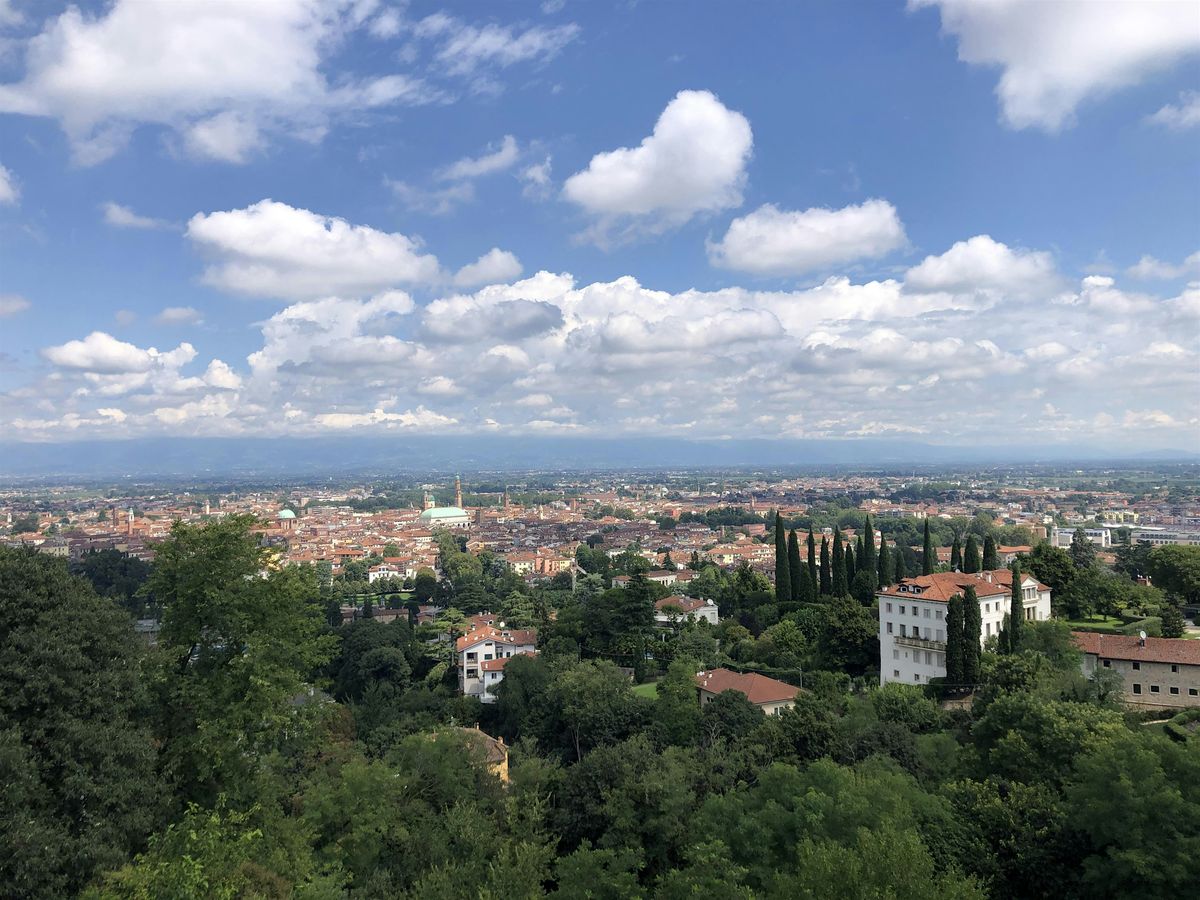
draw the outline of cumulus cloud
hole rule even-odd
[[[1052,291],[1061,283],[1052,256],[1046,251],[1015,250],[987,235],[980,235],[955,244],[943,254],[927,256],[920,264],[909,269],[905,276],[905,288],[920,292],[968,292],[993,291],[1024,296]]]
[[[1185,130],[1200,125],[1200,92],[1190,91],[1181,92],[1179,104],[1166,104],[1148,118],[1148,122],[1163,126],[1173,130]]]
[[[885,200],[874,199],[837,210],[814,208],[802,211],[784,211],[768,203],[745,216],[733,220],[723,239],[708,245],[709,260],[714,265],[760,275],[796,275],[858,260],[878,258],[904,245],[906,241],[904,228],[894,207]]]
[[[16,205],[20,197],[20,193],[15,178],[9,169],[0,164],[0,206],[11,205]]]
[[[1127,271],[1129,275],[1139,280],[1165,280],[1200,275],[1200,251],[1191,254],[1178,265],[1174,265],[1160,260],[1150,255],[1143,255],[1138,263],[1130,267]]]
[[[102,204],[103,221],[112,227],[149,230],[171,228],[171,224],[163,220],[137,214],[129,207],[110,201]]]
[[[318,414],[314,419],[315,423],[321,427],[338,430],[342,430],[365,426],[382,425],[388,428],[419,428],[423,429],[438,428],[456,424],[458,420],[421,407],[401,413],[386,412],[379,408],[367,413],[345,413],[337,412]]]
[[[191,360],[195,355],[195,349],[188,343],[182,343],[174,350],[163,353],[154,348],[142,349],[133,344],[119,340],[104,332],[94,331],[82,340],[72,340],[60,345],[47,348],[42,351],[47,360],[62,367],[103,374],[125,374],[143,372],[151,369],[159,358],[175,364]]]
[[[362,25],[359,5],[347,0],[281,0],[269,3],[214,3],[195,0],[151,4],[118,0],[100,14],[90,15],[73,6],[43,23],[41,32],[26,42],[24,76],[19,82],[0,85],[0,112],[56,118],[70,139],[77,163],[97,164],[122,148],[136,128],[149,124],[171,128],[191,154],[228,162],[242,162],[263,145],[265,132],[309,139],[321,134],[336,115],[396,104],[428,102],[439,94],[419,80],[396,73],[363,80],[340,72],[331,81],[322,70],[348,33]]]
[[[1068,0],[909,0],[910,9],[935,6],[940,12],[943,31],[958,39],[958,59],[969,64],[1000,67],[1002,72],[996,91],[1004,123],[1016,129],[1035,127],[1054,132],[1072,123],[1077,107],[1088,101],[1139,83],[1200,50],[1200,30],[1197,26],[1195,5],[1187,2],[1145,2],[1141,0],[1109,0],[1103,3]]]
[[[399,284],[431,283],[439,278],[437,257],[422,252],[419,241],[397,232],[384,232],[267,199],[243,209],[195,215],[188,224],[186,235],[196,246],[218,260],[205,271],[204,281],[229,292],[268,297],[300,298],[343,293],[362,295]]]
[[[28,300],[20,295],[12,294],[0,294],[0,318],[16,315],[30,308],[30,304]]]
[[[521,274],[522,268],[520,261],[513,253],[495,247],[475,261],[462,267],[455,275],[453,281],[457,287],[473,287],[481,285],[498,283],[513,280]]]
[[[599,220],[602,230],[612,225],[630,221],[654,231],[682,224],[697,215],[740,206],[753,139],[749,122],[741,113],[727,109],[711,91],[681,91],[664,109],[651,134],[636,147],[621,148],[595,155],[586,169],[567,178],[562,195]]]

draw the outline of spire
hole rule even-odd
[[[455,481],[455,501],[454,505],[459,508],[462,508],[463,504],[461,479],[459,475],[456,474]]]

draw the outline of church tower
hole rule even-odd
[[[455,483],[455,498],[454,505],[459,508],[463,508],[463,501],[461,480],[460,476],[456,474]]]

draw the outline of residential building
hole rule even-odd
[[[981,644],[1000,631],[1011,604],[1012,572],[1007,568],[970,574],[955,572],[917,576],[880,589],[876,594],[879,608],[880,682],[928,683],[930,679],[945,676],[946,627],[945,622],[947,604],[952,595],[963,595],[967,586],[974,586],[979,604],[981,620]],[[1047,619],[1051,616],[1050,589],[1028,573],[1021,575],[1022,602],[1025,620],[1036,621]]]
[[[1095,527],[1093,528],[1083,528],[1085,535],[1097,548],[1108,548],[1113,544],[1111,527]],[[1076,528],[1062,528],[1054,527],[1051,532],[1050,541],[1053,547],[1064,548],[1069,548],[1074,538]]]
[[[1083,654],[1082,671],[1088,676],[1105,669],[1116,672],[1122,676],[1124,698],[1127,703],[1143,707],[1170,709],[1200,705],[1200,641],[1194,640],[1114,635],[1073,631],[1073,637]]]
[[[718,668],[700,672],[694,677],[702,707],[723,691],[732,690],[742,693],[753,704],[761,709],[768,715],[776,715],[785,709],[791,708],[800,689],[781,681],[756,673],[741,674],[725,668]]]
[[[1132,530],[1130,540],[1133,545],[1143,541],[1156,546],[1169,545],[1200,546],[1200,529],[1170,529],[1140,528]]]
[[[713,625],[718,624],[718,606],[710,600],[679,595],[672,595],[655,602],[655,620],[657,624],[665,626],[681,621],[706,621]]]
[[[456,643],[460,689],[464,695],[479,697],[482,702],[493,702],[495,698],[486,689],[502,680],[502,665],[485,670],[483,664],[491,661],[502,660],[523,653],[536,654],[537,629],[511,629],[489,625],[484,625],[459,638]],[[496,676],[488,680],[489,673]]]

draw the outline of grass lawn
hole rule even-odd
[[[1078,630],[1084,629],[1116,633],[1125,624],[1120,618],[1108,616],[1097,616],[1078,620],[1067,620],[1067,624],[1073,629]]]
[[[636,695],[656,700],[658,691],[656,682],[648,683],[637,685],[632,688],[633,693]]]

